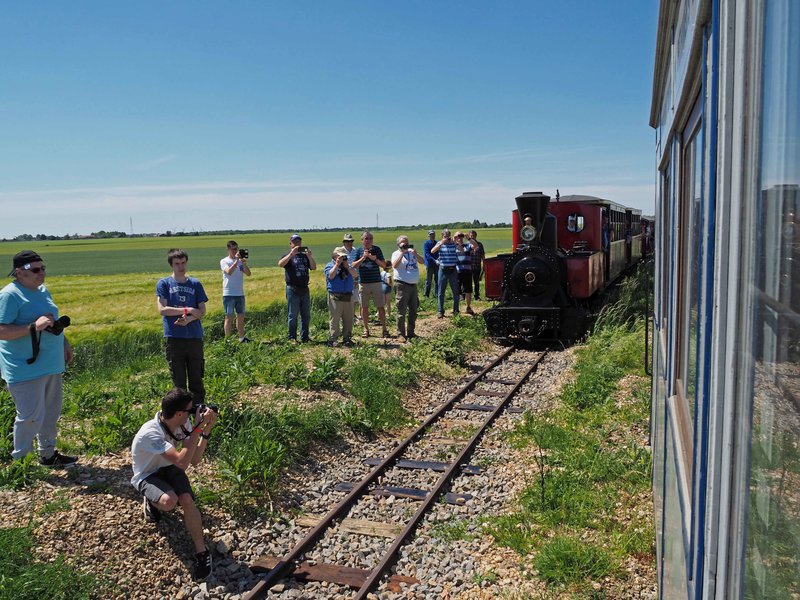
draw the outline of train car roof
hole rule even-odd
[[[636,214],[642,214],[640,209],[631,208],[609,200],[593,196],[585,195],[567,195],[565,196],[561,196],[558,201],[551,199],[551,204],[562,202],[575,202],[587,204],[595,204],[603,206],[607,206],[616,210],[623,211],[629,210]]]

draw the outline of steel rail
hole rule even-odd
[[[387,470],[415,439],[425,432],[428,427],[448,411],[457,401],[468,393],[478,382],[483,377],[516,350],[511,346],[485,367],[456,392],[416,430],[395,448],[384,460],[365,476],[353,490],[327,513],[324,518],[281,559],[253,589],[244,596],[242,600],[258,600],[266,597],[269,588],[282,577],[286,576],[296,561],[313,546],[335,520],[343,516],[371,484]]]
[[[487,429],[501,413],[509,401],[536,369],[547,354],[545,350],[536,360],[533,364],[519,379],[512,389],[500,403],[441,477],[416,512],[403,531],[384,554],[379,564],[372,571],[355,596],[355,600],[362,600],[371,592],[385,572],[389,569],[394,562],[397,552],[414,531],[425,514],[443,491],[445,487],[458,471],[463,463],[467,460]]]

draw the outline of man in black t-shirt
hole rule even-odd
[[[310,249],[302,245],[302,237],[298,234],[293,234],[290,238],[290,252],[282,256],[278,262],[278,266],[285,268],[286,293],[288,308],[288,336],[290,341],[297,342],[297,323],[299,315],[301,334],[300,342],[309,342],[310,307],[309,270],[316,270],[316,264]]]

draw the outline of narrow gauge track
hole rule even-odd
[[[450,504],[463,504],[470,496],[444,492],[452,479],[463,471],[467,473],[478,468],[465,466],[484,434],[538,367],[548,352],[540,352],[534,361],[516,361],[512,358],[518,351],[513,347],[505,350],[454,393],[422,424],[381,461],[357,484],[342,483],[336,488],[349,493],[337,504],[282,558],[265,557],[250,566],[252,570],[268,571],[266,575],[244,598],[250,600],[265,598],[273,585],[283,578],[324,581],[341,584],[357,589],[356,599],[362,599],[380,584],[381,579],[392,567],[400,549],[409,539],[426,514],[443,493]],[[310,554],[329,529],[346,517],[356,503],[371,494],[417,499],[422,501],[420,506],[371,570],[319,563],[315,560],[301,561],[304,556]],[[472,411],[489,413],[452,462],[446,463],[402,459],[414,445],[430,436],[434,428],[444,422],[445,418],[461,411]],[[430,490],[421,490],[375,484],[392,467],[433,470],[443,472]],[[493,378],[492,373],[516,362],[521,366],[521,372],[515,379]],[[488,405],[461,402],[470,394],[494,399],[495,403]],[[511,388],[503,391],[477,389],[479,383],[500,384]],[[414,583],[415,579],[394,575],[389,580],[399,592],[399,583]]]

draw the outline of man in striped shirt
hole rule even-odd
[[[444,305],[446,290],[449,284],[453,298],[453,314],[458,314],[459,310],[459,301],[460,297],[458,275],[456,267],[458,261],[456,248],[456,244],[452,237],[449,229],[442,229],[442,239],[432,248],[431,253],[438,253],[439,267],[438,306],[438,318],[444,318]]]

